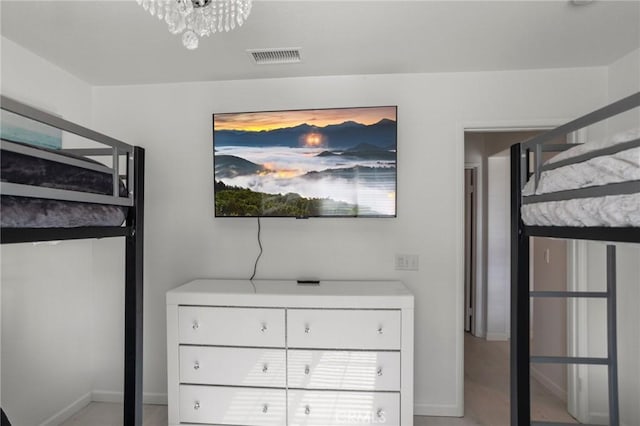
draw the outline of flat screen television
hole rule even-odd
[[[397,161],[397,106],[392,106],[232,113],[213,114],[213,149],[215,217],[374,217],[379,218],[396,217]]]

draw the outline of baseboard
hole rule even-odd
[[[64,422],[70,418],[89,404],[92,400],[92,394],[93,393],[89,392],[78,399],[41,423],[40,426],[56,426]]]
[[[510,337],[508,333],[487,332],[486,336],[486,340],[489,341],[508,341]]]
[[[420,403],[414,403],[414,415],[426,416],[447,417],[462,417],[464,414],[463,409],[464,408],[456,405],[439,405]]]
[[[155,393],[143,393],[143,403],[145,404],[156,405],[168,405],[168,397],[166,393],[165,394]]]
[[[124,398],[123,392],[106,391],[102,390],[96,390],[91,393],[91,400],[95,402],[123,403]],[[143,393],[143,404],[160,405],[168,405],[168,399],[167,394],[153,393]]]
[[[598,412],[593,412],[589,413],[589,423],[592,424],[601,424],[605,425],[609,423],[609,415],[608,413]],[[632,426],[628,424],[621,421],[620,426]]]
[[[567,402],[568,395],[566,390],[562,389],[560,386],[547,376],[538,369],[533,366],[530,367],[532,377],[538,381],[543,387],[555,396],[560,399],[564,402]]]
[[[605,425],[608,424],[609,420],[609,415],[608,413],[598,412],[589,412],[588,415],[588,422],[591,424],[601,424]]]

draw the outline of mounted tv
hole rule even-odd
[[[397,161],[397,106],[392,106],[322,109],[213,114],[213,126],[215,217],[369,217],[384,218],[396,216]]]

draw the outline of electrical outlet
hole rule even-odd
[[[415,271],[419,270],[419,256],[414,254],[395,254],[395,270],[411,270]]]

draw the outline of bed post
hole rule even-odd
[[[529,338],[529,237],[525,235],[524,228],[521,218],[521,187],[522,177],[526,175],[526,168],[527,162],[522,159],[521,144],[513,144],[511,148],[511,314],[510,359],[511,403],[511,426],[530,426],[530,395],[529,378],[530,372],[529,359],[530,355]]]
[[[144,237],[144,149],[136,146],[133,153],[134,170],[134,205],[129,211],[127,221],[130,231],[126,238],[125,329],[124,390],[124,426],[141,426],[143,421],[142,410],[142,375],[143,353],[143,249]]]
[[[608,244],[606,250],[607,268],[607,325],[608,335],[607,339],[608,345],[608,375],[609,397],[609,425],[614,426],[619,426],[620,422],[619,415],[619,399],[618,376],[618,370],[617,365],[618,361],[617,350],[617,296],[616,269],[617,265],[616,258],[616,246],[612,244]]]

